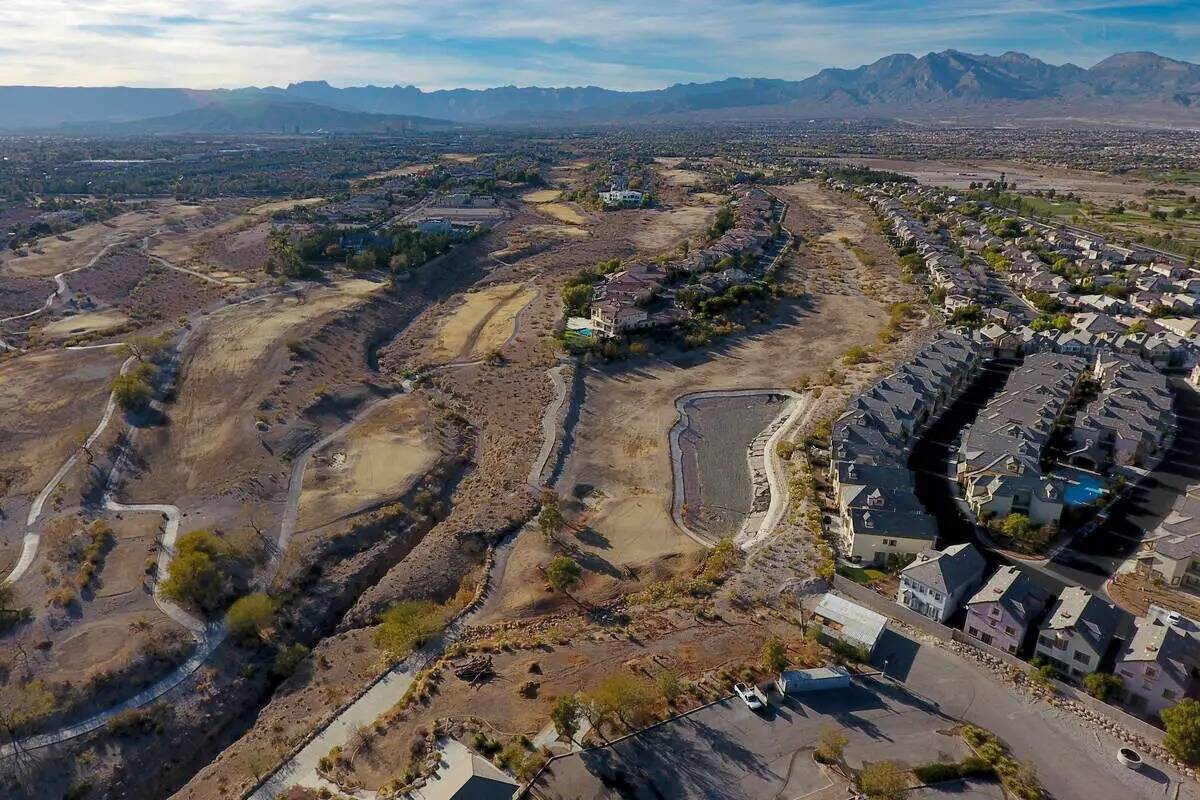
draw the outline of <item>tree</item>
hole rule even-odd
[[[431,637],[441,631],[445,623],[445,613],[433,602],[418,600],[406,600],[395,603],[383,614],[380,624],[374,632],[374,642],[392,661],[398,661],[414,649],[421,646]]]
[[[558,735],[575,743],[575,737],[579,729],[579,721],[583,713],[583,708],[578,698],[573,694],[559,697],[550,711],[550,717]]]
[[[139,362],[145,363],[155,360],[161,355],[167,345],[167,339],[165,335],[153,337],[142,334],[136,334],[128,338],[118,350],[122,355],[135,357]]]
[[[1120,693],[1123,686],[1123,679],[1119,676],[1110,673],[1094,672],[1085,676],[1084,681],[1085,690],[1094,697],[1101,700],[1106,700]]]
[[[820,733],[820,743],[816,751],[817,758],[823,763],[831,764],[839,762],[843,757],[845,748],[849,740],[845,732],[839,727],[830,725],[823,728]]]
[[[153,393],[149,384],[142,377],[127,373],[119,375],[113,380],[111,387],[115,402],[123,411],[141,411],[148,405]]]
[[[761,666],[770,673],[780,673],[786,668],[789,662],[785,644],[778,636],[772,635],[763,643],[761,654]]]
[[[1184,763],[1194,766],[1200,764],[1200,701],[1187,697],[1174,706],[1163,710],[1160,714],[1166,729],[1164,744],[1170,754]]]
[[[605,678],[590,697],[594,724],[606,721],[618,721],[628,730],[633,731],[645,725],[651,720],[655,696],[653,691],[647,683],[629,672],[619,671]]]
[[[547,538],[555,539],[557,535],[565,525],[565,519],[561,510],[561,500],[555,492],[547,488],[542,491],[541,500],[541,509],[538,516],[538,524],[541,531]]]
[[[546,569],[547,579],[553,589],[566,595],[574,602],[579,603],[571,593],[582,582],[582,567],[572,558],[568,556],[561,556],[554,559]]]
[[[668,705],[673,707],[683,692],[682,682],[678,670],[672,668],[665,670],[657,675],[655,681],[657,690]]]
[[[74,439],[77,447],[83,454],[89,466],[94,466],[95,462],[95,456],[90,439],[90,431],[86,426],[77,429],[74,435]]]
[[[906,794],[909,782],[905,772],[894,763],[889,761],[882,761],[865,765],[857,777],[858,786],[870,800],[899,800]]]
[[[207,613],[212,613],[221,607],[226,601],[229,590],[229,584],[225,576],[228,571],[228,561],[232,551],[221,538],[206,530],[200,529],[182,535],[177,542],[175,555],[168,568],[168,574],[159,587],[168,598],[179,602],[194,605]]]
[[[230,634],[243,641],[252,641],[260,638],[273,623],[277,606],[276,602],[267,594],[262,592],[256,592],[240,598],[231,605],[226,615],[226,621]]]
[[[291,242],[287,231],[283,229],[273,229],[268,235],[268,248],[269,254],[264,268],[268,274],[279,275],[290,278],[301,277],[308,271],[295,244]]]
[[[1032,532],[1033,527],[1029,519],[1026,515],[1018,513],[1014,513],[1008,515],[1004,520],[1001,527],[1001,532],[1005,537],[1016,540],[1025,540],[1029,538]]]
[[[593,294],[592,286],[585,284],[566,286],[563,291],[563,304],[568,313],[577,316],[582,316],[588,313]]]

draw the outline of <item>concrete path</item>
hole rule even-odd
[[[79,459],[80,452],[85,448],[91,448],[108,426],[116,410],[115,396],[110,393],[101,420],[79,449],[75,450],[38,494],[30,508],[26,523],[27,528],[32,527],[42,514],[45,504],[52,494]],[[15,566],[5,578],[3,582],[15,582],[24,575],[35,560],[40,543],[40,531],[27,530],[23,542],[22,552]],[[124,374],[136,359],[130,356],[121,366],[120,374]]]
[[[792,408],[783,412],[787,416],[767,441],[763,455],[763,463],[770,491],[770,504],[759,525],[752,530],[744,529],[734,541],[744,550],[748,550],[762,541],[773,533],[786,512],[790,502],[786,464],[776,453],[776,446],[799,425],[810,420],[816,407],[811,393],[805,393],[796,399]]]
[[[555,396],[543,415],[542,422],[542,444],[537,457],[531,467],[527,481],[530,488],[535,492],[540,491],[542,484],[542,475],[558,441],[559,417],[567,397],[568,389],[563,374],[569,364],[563,363],[546,371],[554,386]]]

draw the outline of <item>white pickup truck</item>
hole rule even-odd
[[[740,697],[750,710],[754,711],[758,711],[764,708],[767,704],[767,699],[764,693],[756,686],[752,686],[742,683],[738,683],[734,685],[735,693]]]

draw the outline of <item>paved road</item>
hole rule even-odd
[[[1119,742],[1091,727],[1086,727],[1072,714],[1029,699],[962,658],[935,645],[920,644],[888,630],[876,651],[876,665],[888,658],[888,673],[915,693],[936,703],[943,714],[987,728],[1009,744],[1016,758],[1034,765],[1043,784],[1056,800],[1148,800],[1173,797],[1181,777],[1169,768],[1151,761],[1142,772],[1134,772],[1118,764],[1115,757]],[[1182,783],[1178,800],[1198,800],[1200,794],[1194,781]]]

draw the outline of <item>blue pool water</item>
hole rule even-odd
[[[1067,504],[1073,506],[1081,506],[1093,503],[1103,495],[1105,487],[1102,481],[1096,476],[1086,473],[1076,472],[1069,475],[1059,475],[1067,481],[1064,493],[1064,499]]]

